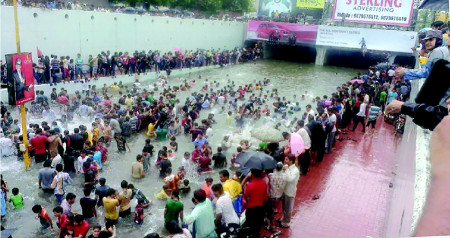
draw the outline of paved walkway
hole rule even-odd
[[[283,229],[283,237],[308,238],[346,237],[347,238],[384,237],[385,228],[392,192],[390,185],[394,180],[395,152],[399,140],[393,135],[392,125],[386,124],[379,118],[375,134],[371,136],[366,136],[359,130],[340,137],[345,140],[337,141],[332,153],[325,156],[324,161],[312,167],[307,175],[302,177],[299,182],[293,217],[290,229]],[[321,196],[316,200],[311,199],[315,195]]]

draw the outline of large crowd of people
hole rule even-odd
[[[368,137],[373,136],[376,126],[382,119],[393,120],[388,114],[382,115],[383,110],[391,114],[411,112],[413,105],[403,103],[408,99],[411,89],[410,80],[429,76],[432,69],[431,62],[419,71],[389,66],[382,68],[370,67],[366,72],[360,73],[330,94],[315,98],[302,110],[299,103],[307,99],[308,92],[288,98],[274,88],[266,91],[271,79],[264,78],[249,84],[237,84],[230,80],[224,85],[214,81],[203,80],[200,74],[197,80],[174,82],[175,86],[169,85],[171,70],[212,65],[223,65],[258,60],[262,50],[258,44],[253,48],[228,51],[201,51],[180,53],[137,52],[133,54],[103,52],[97,56],[91,56],[86,64],[79,54],[75,60],[68,57],[41,57],[35,67],[36,81],[42,83],[57,83],[61,81],[95,79],[100,76],[114,77],[116,69],[124,74],[136,74],[133,86],[115,82],[101,88],[89,87],[70,96],[63,87],[59,92],[54,88],[49,96],[38,89],[35,100],[27,107],[27,116],[39,119],[40,123],[32,123],[22,132],[19,121],[5,104],[1,102],[0,141],[3,159],[14,155],[21,161],[24,152],[23,133],[27,133],[30,143],[29,152],[36,165],[40,166],[37,189],[41,189],[46,197],[54,197],[53,215],[36,199],[31,209],[40,223],[43,231],[56,229],[59,237],[114,237],[129,216],[134,224],[142,225],[151,212],[144,212],[152,207],[152,203],[143,192],[127,180],[144,180],[152,168],[156,166],[160,179],[151,183],[162,185],[162,190],[154,197],[166,201],[163,226],[169,237],[185,237],[214,238],[226,233],[242,237],[259,237],[266,232],[275,236],[284,228],[289,228],[300,176],[307,176],[310,166],[322,162],[325,153],[332,153],[336,141],[345,139],[345,134],[352,133],[361,125],[361,131]],[[226,135],[220,145],[212,145],[211,140],[216,120],[208,111],[215,107],[226,118],[225,123],[234,127],[238,135],[245,125],[256,121],[277,119],[273,129],[285,128],[281,141],[263,141],[256,147],[244,139],[233,149]],[[123,156],[130,152],[127,140],[137,133],[144,134],[149,138],[142,142],[142,150],[131,165],[131,178],[123,178],[120,184],[108,186],[102,174],[103,167],[116,161],[109,159],[112,142]],[[7,209],[23,209],[24,199],[20,187],[11,187],[1,176],[1,219],[7,219]],[[442,46],[442,32],[430,31],[425,34],[424,47],[431,61],[449,59],[448,47]],[[246,171],[243,165],[238,163],[240,157],[255,150],[266,154],[277,163],[274,169],[263,170],[252,168]],[[206,176],[204,185],[193,192],[194,210],[185,213],[184,200],[179,194],[190,192],[191,186],[186,174],[192,170],[199,176]],[[139,74],[167,71],[159,76],[158,83],[147,85],[141,83]],[[297,155],[290,144],[293,135],[301,138],[304,148]],[[429,121],[418,119],[419,109],[415,108],[415,119],[419,125],[433,129],[441,120],[431,126]],[[174,170],[172,163],[176,151],[184,152],[180,167]],[[82,124],[70,131],[68,125],[76,123],[74,117],[91,121],[89,125]],[[176,139],[181,137],[188,137],[192,143],[190,147],[179,147]],[[66,190],[74,180],[82,180],[82,187],[70,193]],[[104,215],[105,224],[94,223],[100,209]],[[81,204],[81,212],[72,211],[72,205],[77,202]],[[218,172],[220,182],[215,182],[209,175]],[[222,151],[235,149],[236,153],[229,157]],[[154,148],[155,141],[164,142],[162,148]],[[190,96],[183,100],[179,94],[189,92]],[[132,209],[131,199],[137,199],[137,205]],[[144,237],[161,237],[156,232]],[[207,112],[206,120],[199,118]],[[84,64],[88,66],[88,71],[83,69]],[[212,146],[218,147],[214,154]]]
[[[18,7],[28,7],[55,10],[80,10],[85,11],[108,12],[114,13],[137,14],[147,16],[159,16],[168,17],[187,18],[204,19],[234,21],[240,21],[249,19],[250,18],[240,16],[240,13],[236,12],[224,12],[219,15],[211,15],[208,13],[195,10],[195,12],[188,10],[171,9],[164,6],[154,7],[156,6],[150,6],[146,9],[142,6],[131,7],[124,4],[99,4],[89,4],[78,1],[43,0],[18,0],[17,3]],[[12,0],[0,0],[0,6],[5,5],[12,5]]]
[[[130,165],[133,179],[145,179],[151,167],[156,166],[162,179],[154,184],[163,183],[163,188],[156,198],[166,200],[163,225],[171,237],[215,237],[234,228],[250,237],[260,237],[260,230],[279,235],[279,228],[289,227],[300,175],[307,176],[310,165],[322,162],[325,153],[331,153],[336,140],[342,140],[350,128],[354,131],[362,124],[361,131],[371,136],[386,104],[398,99],[403,100],[408,98],[410,90],[409,83],[395,76],[394,68],[383,69],[371,68],[335,90],[332,94],[314,98],[313,103],[307,105],[303,113],[298,102],[305,100],[305,95],[288,99],[273,88],[272,92],[263,90],[270,84],[270,79],[263,79],[253,84],[237,85],[230,81],[227,85],[202,80],[200,76],[197,80],[178,82],[179,86],[169,86],[167,76],[160,75],[159,84],[144,86],[137,77],[135,83],[131,86],[116,83],[97,89],[93,87],[70,96],[65,89],[53,90],[49,96],[37,90],[36,100],[28,108],[29,117],[41,118],[41,124],[29,124],[26,132],[30,141],[30,153],[36,164],[44,164],[39,173],[39,188],[55,195],[57,206],[47,209],[36,200],[32,210],[39,219],[43,229],[56,229],[55,220],[58,225],[59,237],[86,237],[92,228],[92,237],[113,237],[120,226],[119,218],[133,217],[130,199],[137,199],[133,221],[137,224],[143,224],[152,202],[138,189],[124,178],[118,190],[108,187],[102,175],[102,167],[113,162],[108,159],[110,143],[116,143],[118,152],[127,154],[130,149],[127,143],[128,138],[136,133],[145,133],[148,137],[135,162]],[[232,157],[228,159],[222,151],[230,149],[226,136],[214,154],[210,142],[215,121],[213,116],[200,120],[200,113],[215,107],[227,116],[226,123],[238,129],[250,121],[268,118],[281,118],[275,128],[286,127],[286,131],[282,133],[285,140],[289,141],[293,132],[301,135],[305,148],[299,156],[292,154],[289,144],[281,146],[278,142],[263,141],[257,148],[272,157],[277,163],[276,169],[264,171],[252,169],[250,173],[244,175],[236,162],[240,154],[255,150],[247,140],[241,141]],[[128,54],[113,54],[106,52],[89,61],[91,77],[104,76],[114,76],[114,67],[126,73],[144,73],[150,70],[164,70],[168,63],[172,68],[237,62],[242,51],[234,51],[228,54],[213,51],[191,55],[165,55],[158,60],[158,54],[135,54],[133,62]],[[22,133],[17,119],[13,118],[7,107],[1,103],[2,150],[21,159],[24,150]],[[218,172],[221,181],[216,184],[208,176],[203,187],[193,192],[194,209],[189,213],[184,210],[180,194],[190,190],[189,180],[184,176],[190,167],[200,175]],[[68,59],[61,63],[56,56],[47,64],[53,65],[42,72],[55,82],[53,69],[64,67]],[[5,218],[9,188],[8,183],[2,179],[2,218]],[[10,199],[17,210],[23,205],[23,198],[18,187],[14,187]],[[90,118],[91,126],[80,125],[72,131],[68,131],[68,124],[74,123],[74,117]],[[173,170],[171,160],[175,151],[183,151],[182,167]],[[104,209],[106,223],[102,226],[93,223],[89,218],[96,217],[98,209]],[[66,188],[72,183],[72,179],[83,180],[83,189],[77,189],[76,194],[67,192]],[[178,148],[177,137],[191,136],[192,148]],[[84,64],[78,57],[72,69],[76,76],[72,77],[70,71],[65,73],[63,78],[83,78],[82,71],[76,69],[77,63]],[[258,51],[243,51],[248,60],[256,59]],[[72,213],[71,206],[78,201],[82,208],[82,213]],[[155,141],[167,141],[168,145],[157,149],[151,144]],[[178,94],[183,91],[192,93],[186,100],[179,98]],[[62,116],[58,118],[54,110],[59,106]],[[196,83],[204,84],[199,91],[194,90]],[[243,224],[240,220],[244,210],[246,219]],[[160,237],[153,232],[145,237]],[[53,209],[53,216],[49,215],[48,209]],[[119,96],[112,102],[113,95]],[[161,60],[168,60],[161,66]]]
[[[76,57],[52,55],[46,56],[41,55],[36,63],[34,63],[34,75],[37,84],[49,84],[64,83],[70,81],[83,82],[103,76],[130,75],[134,74],[138,75],[153,72],[159,73],[163,70],[169,77],[172,70],[180,70],[187,68],[200,67],[214,65],[222,65],[235,64],[250,61],[261,58],[262,54],[262,44],[255,44],[255,47],[245,48],[238,48],[231,50],[191,50],[170,52],[162,53],[158,51],[144,51],[131,53],[125,52],[117,52],[103,51],[96,55],[89,55],[86,61],[79,53]],[[0,59],[0,74],[3,84],[7,85],[7,65]]]

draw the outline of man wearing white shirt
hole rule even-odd
[[[281,227],[287,228],[290,226],[290,222],[293,209],[294,201],[296,194],[297,190],[297,186],[300,176],[299,170],[295,165],[295,155],[290,154],[286,157],[284,162],[285,164],[283,168],[284,170],[284,174],[283,178],[286,182],[286,184],[283,196],[283,218],[281,223]]]
[[[309,115],[312,115],[315,119],[315,113],[312,108],[310,104],[309,103],[306,107],[306,110],[307,114],[305,120],[305,124],[308,124],[309,122]]]
[[[218,98],[217,100],[219,105],[223,105],[225,101],[225,98],[222,93]]]
[[[390,78],[394,77],[395,72],[391,67],[388,71],[388,77]]]
[[[86,155],[86,151],[84,150],[83,150],[78,158],[77,163],[77,168],[76,166],[77,174],[84,174],[83,167],[84,162],[86,162],[89,157]]]
[[[303,120],[299,120],[296,127],[297,131],[296,133],[300,135],[303,139],[305,152],[301,156],[299,163],[300,161],[300,166],[302,174],[302,175],[306,175],[308,171],[310,163],[310,155],[311,139],[309,134],[307,130],[308,129],[304,127],[304,123],[305,124]]]
[[[219,184],[214,184],[211,188],[213,192],[215,197],[218,198],[216,202],[216,209],[215,222],[217,227],[219,231],[224,228],[229,226],[230,224],[234,224],[239,225],[239,219],[234,209],[233,205],[232,200],[228,192],[224,192],[222,184],[218,183]]]
[[[63,162],[62,158],[58,153],[56,150],[52,150],[51,152],[50,150],[51,160],[52,161],[51,166],[53,168],[55,168],[57,164],[63,164]]]
[[[359,111],[356,115],[356,117],[352,131],[355,131],[359,123],[361,123],[363,127],[362,133],[363,132],[365,132],[365,126],[364,119],[365,121],[366,104],[365,102],[362,102],[360,106]]]
[[[5,157],[13,155],[13,143],[10,137],[5,137],[3,133],[0,133],[0,149],[2,152],[2,157]]]
[[[337,130],[336,126],[337,118],[334,112],[335,112],[334,108],[330,108],[328,109],[329,117],[329,121],[331,125],[332,129],[327,138],[327,144],[328,144],[327,148],[326,153],[331,153],[333,144],[334,142],[335,135]],[[363,123],[364,125],[364,121],[363,119]]]

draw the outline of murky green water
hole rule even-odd
[[[197,83],[196,87],[189,92],[184,92],[177,96],[182,102],[192,91],[199,91],[208,78],[208,82],[217,81],[220,85],[216,89],[222,88],[230,81],[234,81],[236,86],[261,81],[265,78],[271,79],[271,85],[263,88],[264,93],[268,90],[278,89],[280,96],[292,101],[293,95],[296,95],[302,109],[317,95],[329,95],[336,87],[349,80],[356,74],[357,70],[345,68],[316,66],[311,64],[302,64],[279,61],[266,60],[255,63],[251,63],[223,68],[217,68],[201,72],[202,79],[198,80],[198,73],[169,79],[169,85],[179,85],[182,79],[196,79]],[[124,179],[133,184],[155,203],[148,210],[154,214],[147,218],[142,226],[134,225],[131,216],[118,224],[118,237],[140,237],[151,232],[166,233],[163,229],[163,216],[165,202],[154,199],[154,195],[161,190],[163,183],[153,165],[150,176],[138,181],[131,178],[131,165],[135,160],[137,154],[141,152],[146,138],[145,134],[142,132],[131,137],[128,142],[132,151],[125,154],[117,154],[115,142],[110,146],[108,160],[99,176],[106,178],[108,186],[120,189],[120,182]],[[5,227],[18,229],[13,237],[55,237],[56,231],[52,235],[49,230],[43,233],[39,229],[40,225],[38,220],[35,220],[31,208],[34,204],[42,204],[51,215],[53,209],[57,204],[54,196],[43,194],[38,188],[38,172],[43,163],[36,165],[28,172],[23,172],[23,162],[16,160],[14,156],[1,159],[1,167],[2,173],[10,188],[18,187],[25,200],[25,207],[17,211],[9,204],[6,218]],[[217,105],[214,109],[201,111],[200,119],[206,118],[208,113],[214,112],[217,123],[213,125],[213,136],[209,140],[214,153],[225,135],[230,135],[233,145],[227,153],[227,159],[230,160],[231,156],[240,140],[245,138],[257,145],[258,141],[251,138],[249,131],[255,126],[280,120],[280,115],[275,119],[262,119],[256,122],[251,120],[241,133],[235,133],[236,128],[225,124],[225,114],[220,112],[221,108]],[[182,135],[176,138],[180,146],[176,158],[172,163],[175,172],[181,164],[181,158],[184,152],[190,152],[194,149],[191,143],[191,136]],[[67,190],[77,195],[76,203],[72,207],[72,211],[81,213],[79,198],[83,197],[81,184],[84,180],[83,176],[74,177],[74,184],[69,186]],[[202,186],[205,177],[196,175],[191,171],[188,176],[194,190]],[[185,206],[185,214],[189,214],[193,206],[191,202],[192,194],[188,194],[180,198]],[[99,219],[89,222],[91,226],[97,223],[104,224],[104,209],[98,209]],[[153,142],[156,151],[170,142]],[[77,124],[91,125],[87,119],[76,118]],[[219,182],[217,173],[212,175],[215,183]],[[302,102],[301,95],[307,91],[306,99]],[[290,120],[295,117],[300,118],[301,114],[291,115]],[[133,212],[136,202],[132,200]],[[76,125],[70,125],[70,130]],[[57,220],[52,216],[53,221]]]

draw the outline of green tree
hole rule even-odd
[[[253,0],[109,0],[110,2],[115,3],[124,3],[134,7],[138,3],[142,3],[147,2],[153,6],[157,6],[178,7],[184,9],[197,9],[201,11],[206,12],[210,14],[216,14],[219,10],[228,11],[240,11],[245,12],[249,10]]]
[[[220,10],[231,11],[238,11],[247,12],[250,8],[252,0],[221,0],[222,2],[222,9]]]
[[[215,13],[222,8],[222,0],[195,0],[196,4],[198,9],[205,12],[214,14]]]
[[[193,3],[194,5],[193,1],[194,2],[193,0],[179,0],[174,3],[175,6],[173,7],[180,7],[184,9],[192,9],[194,8]]]

